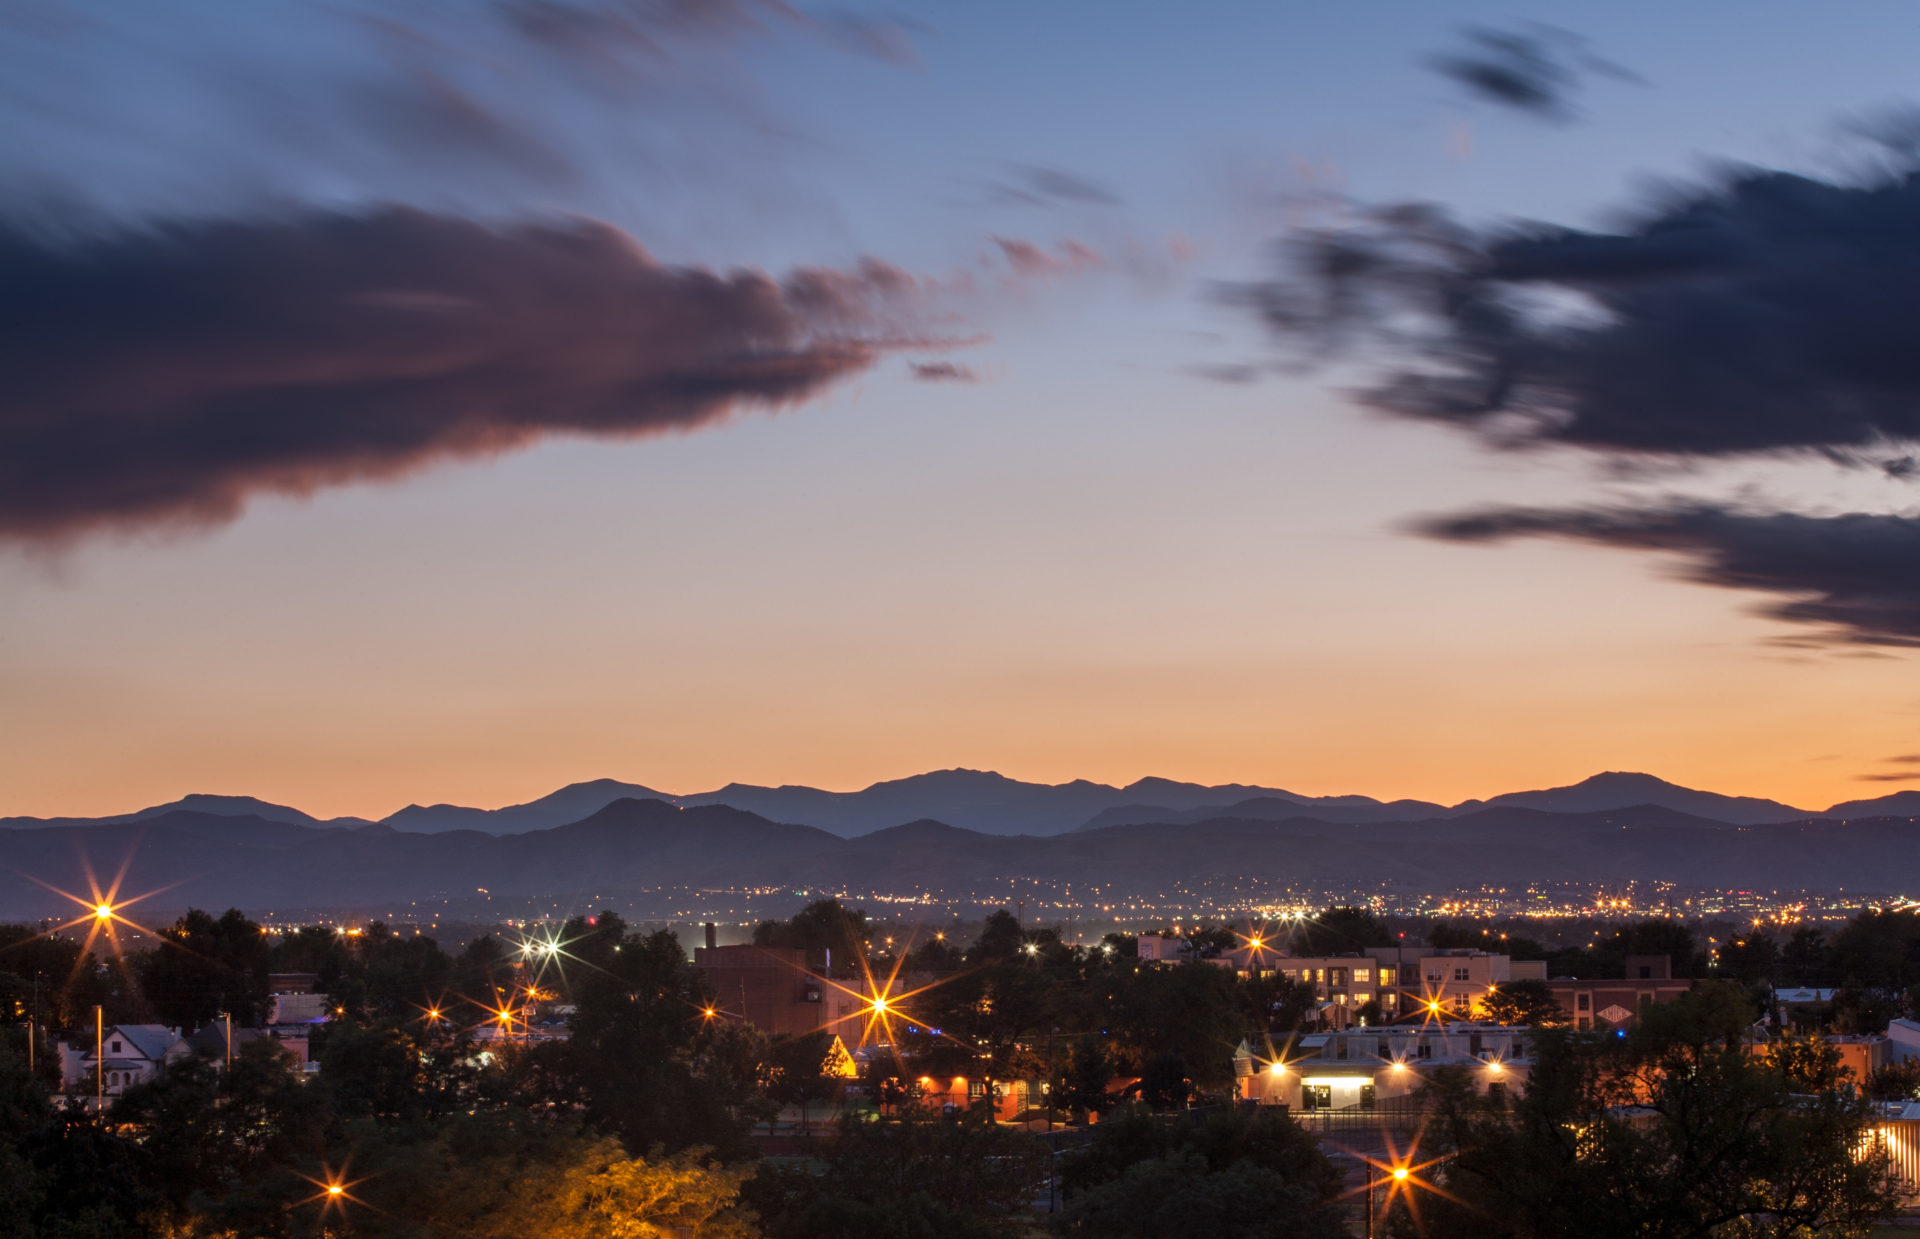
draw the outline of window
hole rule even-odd
[[[1432,1048],[1431,1043],[1423,1039],[1418,1045],[1416,1051],[1416,1058],[1423,1059],[1432,1059]]]
[[[1336,986],[1345,986],[1347,982],[1347,968],[1331,968],[1329,972],[1329,984]]]
[[[1576,1004],[1577,1010],[1582,1012],[1591,1010],[1592,995],[1588,992],[1582,992],[1577,995]]]
[[[1385,1039],[1380,1039],[1377,1045],[1377,1055],[1379,1058],[1386,1059],[1391,1057],[1391,1046],[1389,1041]]]
[[[1317,1109],[1330,1109],[1332,1105],[1332,1085],[1309,1085],[1302,1088],[1303,1108],[1310,1110]]]
[[[111,1042],[111,1052],[117,1054],[122,1052],[122,1042],[116,1039]]]
[[[1340,1037],[1336,1039],[1336,1059],[1341,1060],[1346,1060],[1349,1056],[1349,1049],[1348,1038],[1344,1037]]]
[[[1326,971],[1323,969],[1316,969],[1314,972],[1314,979],[1316,983],[1323,983],[1326,978]]]
[[[1487,1097],[1490,1102],[1498,1106],[1504,1107],[1506,1096],[1506,1088],[1503,1082],[1494,1081],[1487,1084]]]
[[[1453,980],[1457,982],[1465,982],[1470,980],[1470,969],[1466,967],[1455,967],[1453,971]]]
[[[1641,964],[1638,968],[1638,979],[1652,979],[1652,970],[1651,966]]]
[[[1353,971],[1353,980],[1357,983],[1366,983],[1370,981],[1372,976],[1372,970],[1369,968],[1355,968]]]
[[[1428,972],[1425,977],[1429,983],[1437,984],[1441,982],[1443,978],[1443,974],[1439,972]]]
[[[1390,986],[1394,984],[1395,980],[1395,970],[1391,968],[1383,967],[1379,970],[1379,983],[1383,986]]]
[[[1591,1020],[1589,1016],[1581,1015],[1576,1018],[1576,1029],[1579,1031],[1586,1031],[1590,1029],[1591,1025]]]

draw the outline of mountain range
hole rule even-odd
[[[768,787],[736,783],[697,795],[676,796],[637,784],[605,779],[573,784],[528,803],[488,809],[447,804],[406,806],[378,823],[408,834],[458,831],[509,834],[546,830],[579,821],[621,799],[656,800],[687,809],[723,805],[779,822],[808,825],[844,837],[855,837],[911,821],[930,820],[984,834],[1049,836],[1122,824],[1187,823],[1230,817],[1264,821],[1306,816],[1329,823],[1366,823],[1458,817],[1489,808],[1526,808],[1554,812],[1593,813],[1650,805],[1733,825],[1760,825],[1814,819],[1920,815],[1920,789],[1813,810],[1768,800],[1693,790],[1641,773],[1604,772],[1567,787],[1513,792],[1451,806],[1415,800],[1382,801],[1362,795],[1316,796],[1241,784],[1210,786],[1149,777],[1121,787],[1081,780],[1055,785],[1017,781],[992,772],[954,769],[877,783],[857,792],[836,792],[801,786]],[[101,818],[0,818],[0,829],[113,824],[147,820],[180,811],[308,826],[363,827],[374,822],[349,816],[323,821],[301,811],[250,797],[198,794],[131,813]]]
[[[1896,891],[1920,883],[1920,827],[1913,818],[1825,819],[1742,826],[1649,806],[1582,814],[1493,806],[1450,817],[1373,823],[1215,818],[1193,823],[1118,824],[1048,836],[996,836],[926,820],[848,838],[723,806],[682,807],[656,800],[621,799],[577,822],[545,830],[498,835],[474,831],[411,833],[380,826],[300,825],[261,817],[176,810],[136,821],[0,832],[10,867],[0,871],[0,919],[48,915],[72,908],[32,879],[84,893],[87,869],[108,875],[127,865],[123,890],[164,889],[168,907],[369,907],[445,897],[570,895],[605,898],[667,887],[837,888],[970,899],[1006,891],[1010,875],[1118,896],[1130,891],[1151,896],[1209,881],[1259,881],[1356,889],[1388,881],[1423,890],[1543,881],[1604,882],[1666,880],[1685,886]]]
[[[1052,833],[998,834],[924,816],[853,836],[728,805],[623,796],[559,825],[500,832],[473,829],[407,830],[352,818],[321,822],[297,811],[221,797],[94,821],[0,823],[0,919],[36,917],[73,909],[40,883],[84,893],[88,874],[125,873],[124,890],[164,889],[166,905],[224,908],[368,907],[475,895],[598,898],[669,888],[843,889],[968,899],[1006,895],[1009,878],[1030,878],[1100,893],[1102,902],[1134,893],[1150,898],[1206,882],[1289,884],[1314,889],[1359,889],[1390,881],[1420,891],[1548,882],[1668,881],[1686,887],[1912,893],[1920,888],[1920,822],[1911,792],[1848,806],[1845,816],[1809,815],[1764,801],[1691,791],[1639,775],[1602,775],[1579,785],[1447,807],[1342,796],[1303,804],[1270,790],[1152,783],[1155,800],[1259,792],[1220,808],[1146,805],[1139,783],[1123,790],[1079,783],[1049,789],[1056,823],[1108,792],[1126,800]],[[1657,803],[1610,804],[1638,792],[1678,800],[1718,816]],[[604,785],[575,785],[575,808],[604,794]],[[534,801],[509,821],[538,821]],[[1004,797],[1026,785],[999,780]]]

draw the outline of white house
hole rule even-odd
[[[104,1093],[117,1097],[127,1088],[154,1078],[169,1065],[192,1054],[177,1029],[155,1024],[108,1025],[99,1047],[83,1042],[63,1045],[61,1057],[63,1089],[85,1091],[104,1075]]]

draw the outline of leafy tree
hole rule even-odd
[[[1779,979],[1782,985],[1825,987],[1832,983],[1831,952],[1824,934],[1817,928],[1803,925],[1797,927],[1781,949]]]
[[[1117,1052],[1137,1072],[1155,1055],[1170,1054],[1183,1060],[1196,1085],[1204,1089],[1224,1089],[1232,1083],[1232,1053],[1246,1032],[1241,985],[1231,970],[1201,963],[1171,967],[1146,967],[1130,972],[1112,971],[1095,977],[1091,995],[1102,1026],[1112,1032]]]
[[[1095,1126],[1088,1144],[1062,1159],[1061,1178],[1067,1204],[1055,1223],[1062,1234],[1136,1236],[1296,1236],[1332,1239],[1347,1233],[1338,1205],[1344,1178],[1311,1137],[1282,1113],[1270,1111],[1219,1114],[1200,1126],[1170,1125],[1142,1113],[1114,1118]]]
[[[980,935],[966,953],[966,962],[973,963],[1012,961],[1019,956],[1027,942],[1027,934],[1017,918],[1002,908],[990,914],[984,922]]]
[[[634,1236],[697,1235],[704,1239],[758,1239],[752,1213],[738,1203],[742,1186],[754,1174],[750,1168],[726,1168],[705,1158],[705,1150],[691,1148],[671,1156],[628,1158],[615,1141],[604,1141],[587,1146],[564,1161],[539,1167],[521,1177],[505,1208],[464,1233],[479,1239],[576,1239],[580,1236]]]
[[[1101,1038],[1094,1034],[1086,1034],[1076,1040],[1051,1085],[1051,1095],[1056,1103],[1078,1117],[1088,1111],[1103,1112],[1108,1106],[1108,1090],[1114,1074],[1114,1064]]]
[[[1771,984],[1777,973],[1780,961],[1780,947],[1772,937],[1761,929],[1734,939],[1719,947],[1715,961],[1715,975],[1750,985]]]
[[[909,1110],[898,1116],[870,1121],[844,1116],[833,1138],[819,1150],[820,1174],[768,1175],[748,1188],[747,1199],[759,1210],[771,1239],[797,1239],[862,1234],[854,1226],[872,1223],[881,1235],[930,1236],[1006,1234],[1007,1224],[1024,1216],[1032,1201],[1046,1190],[1047,1148],[1036,1137],[986,1121],[946,1122],[922,1111]]]
[[[1190,1155],[1133,1164],[1121,1177],[1075,1198],[1056,1219],[1059,1234],[1097,1236],[1103,1239],[1214,1239],[1225,1234],[1241,1239],[1344,1239],[1350,1233],[1338,1208],[1314,1200],[1308,1192],[1271,1171],[1244,1161],[1217,1173],[1209,1173],[1202,1157]]]
[[[163,1022],[189,1032],[229,1013],[242,1025],[257,1025],[265,1016],[268,997],[266,977],[271,950],[258,926],[234,908],[217,918],[194,908],[172,926],[159,931],[160,945],[140,957],[137,969],[141,991]]]
[[[1753,1014],[1736,986],[1712,984],[1641,1014],[1625,1039],[1549,1030],[1536,1037],[1534,1064],[1526,1090],[1510,1112],[1492,1106],[1461,1073],[1437,1072],[1426,1094],[1434,1115],[1420,1157],[1449,1153],[1443,1166],[1426,1172],[1441,1192],[1416,1186],[1396,1193],[1390,1224],[1395,1235],[1488,1236],[1497,1239],[1634,1235],[1665,1239],[1850,1230],[1889,1213],[1896,1199],[1884,1154],[1871,1151],[1869,1105],[1839,1088],[1837,1057],[1814,1044],[1765,1060],[1748,1055],[1741,1041]]]
[[[1666,956],[1670,961],[1673,975],[1677,977],[1703,977],[1707,975],[1707,956],[1690,928],[1677,920],[1656,917],[1619,926],[1590,952],[1599,977],[1625,977],[1628,956]]]
[[[1194,1092],[1187,1062],[1176,1053],[1162,1051],[1149,1057],[1142,1066],[1139,1087],[1141,1100],[1155,1110],[1175,1109],[1185,1105]]]
[[[765,1073],[765,1090],[771,1099],[783,1105],[801,1106],[803,1124],[811,1103],[831,1098],[840,1081],[828,1073],[829,1057],[835,1042],[833,1034],[822,1031],[776,1038],[772,1043],[767,1058]]]
[[[753,943],[765,947],[806,950],[808,967],[825,968],[830,956],[837,957],[836,970],[844,974],[865,956],[869,928],[867,915],[863,910],[846,908],[835,898],[813,902],[786,921],[762,921],[754,930]]]
[[[1888,1063],[1870,1073],[1862,1085],[1866,1095],[1874,1100],[1885,1101],[1907,1101],[1920,1099],[1920,1059],[1909,1059],[1898,1062]]]
[[[1857,915],[1834,936],[1831,947],[1831,966],[1846,988],[1901,994],[1920,981],[1920,914],[1910,911],[1868,910]]]
[[[1394,931],[1370,911],[1349,906],[1327,908],[1294,924],[1289,932],[1290,949],[1294,954],[1316,956],[1360,951],[1367,947],[1392,946],[1399,941]]]
[[[1513,936],[1481,926],[1455,925],[1445,921],[1436,921],[1426,930],[1426,944],[1433,949],[1472,949],[1495,954],[1505,954],[1516,960],[1538,960],[1547,958],[1548,953],[1544,945],[1535,939]]]
[[[605,970],[583,971],[572,984],[576,1010],[570,1021],[570,1040],[533,1047],[524,1068],[549,1103],[582,1114],[592,1126],[619,1135],[630,1151],[643,1152],[658,1145],[673,1153],[697,1144],[728,1158],[743,1150],[746,1130],[758,1114],[755,1082],[741,1071],[723,1023],[702,1018],[709,996],[674,933],[626,934]]]
[[[1502,984],[1484,999],[1482,1006],[1484,1018],[1499,1024],[1544,1027],[1560,1026],[1568,1022],[1567,1013],[1560,1006],[1546,982],[1531,978]]]

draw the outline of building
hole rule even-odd
[[[84,1041],[68,1043],[61,1046],[62,1088],[69,1091],[86,1092],[90,1087],[101,1086],[106,1095],[117,1097],[129,1087],[152,1080],[172,1064],[193,1053],[176,1029],[154,1023],[106,1026],[98,1046]]]
[[[1366,1111],[1414,1095],[1434,1069],[1445,1066],[1466,1068],[1482,1092],[1497,1095],[1523,1086],[1530,1068],[1528,1028],[1475,1023],[1435,1023],[1356,1028],[1304,1037],[1292,1045],[1263,1057],[1243,1042],[1233,1060],[1242,1098],[1264,1105],[1285,1105],[1296,1111]]]
[[[1626,977],[1621,979],[1603,978],[1590,979],[1552,978],[1547,982],[1557,1003],[1567,1014],[1576,1030],[1603,1029],[1627,1025],[1645,1006],[1671,1001],[1690,991],[1693,985],[1691,980],[1671,976],[1671,960],[1666,956],[1628,956],[1626,963]]]
[[[220,1066],[226,1063],[229,1052],[236,1057],[241,1054],[245,1045],[263,1041],[273,1045],[294,1062],[304,1067],[309,1058],[309,1040],[304,1026],[285,1033],[279,1029],[260,1029],[228,1026],[225,1021],[217,1021],[206,1025],[186,1039],[187,1046],[193,1053]]]
[[[770,1036],[813,1032],[841,1020],[851,1020],[865,1004],[854,991],[858,985],[840,986],[808,969],[805,950],[740,945],[723,947],[710,944],[695,950],[694,964],[713,994],[716,1014],[745,1021]]]
[[[1520,979],[1546,980],[1544,961],[1516,961],[1505,955],[1465,949],[1373,947],[1361,952],[1311,957],[1290,955],[1267,948],[1247,946],[1224,954],[1243,975],[1276,974],[1314,986],[1323,1021],[1337,1029],[1361,1022],[1359,1008],[1376,1002],[1378,1016],[1366,1022],[1375,1024],[1405,1019],[1425,1020],[1444,1014],[1463,1020],[1481,1014],[1485,998],[1503,984]]]

